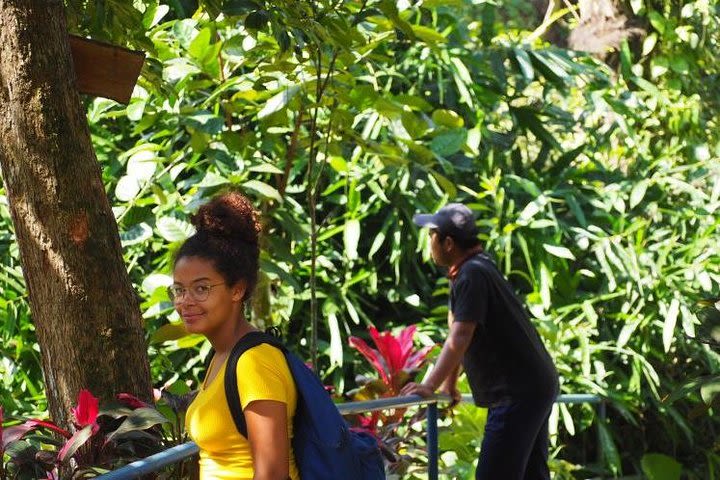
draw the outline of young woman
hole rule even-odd
[[[200,480],[249,479],[299,479],[291,446],[293,419],[296,409],[297,391],[283,353],[275,347],[265,344],[254,347],[242,355],[237,365],[238,390],[247,426],[249,441],[237,431],[225,397],[224,376],[228,356],[239,339],[255,329],[244,317],[244,305],[253,291],[257,279],[259,250],[258,235],[260,228],[256,212],[246,197],[238,193],[229,193],[215,198],[201,207],[191,219],[197,232],[183,244],[176,255],[170,296],[188,331],[204,335],[211,343],[216,352],[197,396],[189,408],[186,417],[187,430],[200,449]]]

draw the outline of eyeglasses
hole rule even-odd
[[[176,285],[170,286],[166,289],[170,300],[176,303],[185,299],[186,293],[189,293],[194,300],[200,302],[206,301],[209,296],[210,292],[213,287],[226,284],[224,282],[214,284],[202,284],[194,285],[188,288]]]

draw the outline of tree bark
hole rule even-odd
[[[62,425],[70,426],[70,407],[76,402],[78,391],[84,387],[103,400],[121,392],[128,392],[148,401],[152,394],[144,330],[138,302],[124,265],[117,226],[103,186],[84,111],[76,86],[62,0],[0,0],[0,165],[9,201],[33,318],[41,351],[46,391],[52,418]]]

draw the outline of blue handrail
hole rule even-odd
[[[440,395],[425,398],[415,395],[410,396],[385,398],[375,400],[343,403],[337,405],[340,412],[344,415],[361,413],[373,411],[427,405],[428,409],[426,420],[428,422],[427,433],[428,465],[428,476],[430,480],[437,480],[439,475],[438,466],[439,451],[438,446],[438,403],[450,401],[448,396]],[[130,480],[151,473],[195,455],[199,452],[198,446],[193,442],[189,442],[176,446],[97,477],[102,480]],[[605,422],[605,406],[604,399],[600,396],[588,394],[563,394],[556,399],[556,403],[576,404],[580,403],[597,404],[599,421]],[[472,402],[472,395],[462,395],[462,402]],[[602,461],[602,451],[598,441],[598,460]]]

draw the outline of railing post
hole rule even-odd
[[[428,466],[428,474],[429,480],[438,480],[438,459],[439,455],[438,442],[438,408],[436,402],[428,405],[427,416],[427,444]]]

